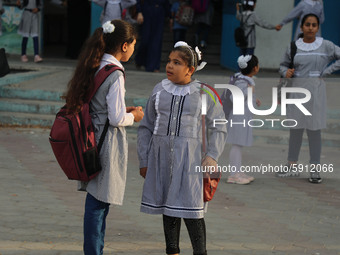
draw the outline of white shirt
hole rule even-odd
[[[106,102],[108,106],[108,118],[111,126],[128,126],[133,125],[134,119],[134,114],[126,112],[125,97],[125,80],[123,76],[120,76],[119,79],[114,82],[111,86],[109,92],[106,97]],[[109,54],[105,53],[101,61],[99,70],[108,64],[114,64],[120,67],[124,70],[122,64],[113,56]]]

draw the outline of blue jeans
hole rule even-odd
[[[321,130],[308,130],[307,128],[307,134],[309,143],[310,163],[311,164],[320,164],[321,148]],[[290,129],[289,146],[288,157],[288,161],[295,162],[297,162],[299,157],[300,148],[301,148],[304,129]]]
[[[87,194],[85,205],[84,224],[84,244],[83,249],[85,255],[102,255],[103,253],[105,232],[106,222],[106,217],[109,211],[109,206],[110,204],[102,202],[98,200],[88,193]]]

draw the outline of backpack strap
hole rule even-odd
[[[114,72],[114,71],[119,70],[123,73],[125,80],[125,73],[123,69],[116,65],[112,64],[108,64],[101,69],[95,77],[95,86],[88,100],[89,103],[99,88],[104,82],[109,75]],[[107,118],[104,128],[100,137],[100,139],[97,148],[98,154],[99,154],[105,138],[107,132],[109,127],[109,119]]]
[[[295,41],[292,41],[290,45],[291,52],[290,53],[291,61],[289,65],[290,70],[291,69],[294,68],[294,58],[296,54],[297,50],[297,47]]]
[[[87,99],[88,104],[96,93],[99,88],[109,75],[113,72],[117,70],[120,70],[123,74],[125,79],[125,73],[123,69],[116,65],[112,64],[109,64],[105,66],[96,74],[94,81],[95,85],[92,91]]]
[[[239,80],[243,80],[247,82],[248,85],[249,83],[249,81],[247,79],[239,77],[234,76],[236,75],[231,75],[233,76],[230,76],[230,82],[228,82],[232,85],[235,85],[236,81]]]

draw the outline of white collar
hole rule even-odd
[[[240,73],[236,73],[235,76],[237,78],[241,78],[247,80],[250,85],[255,86],[255,84],[254,79],[248,76],[244,75],[243,74],[239,72]]]
[[[320,1],[316,0],[304,0],[304,3],[305,1],[308,5],[309,4],[313,6],[317,4],[320,4]]]
[[[114,64],[118,66],[124,70],[124,68],[122,64],[112,55],[107,53],[104,53],[103,57],[102,57],[99,70],[105,66],[106,65],[110,64]]]
[[[192,81],[186,85],[179,85],[174,83],[167,79],[163,79],[165,80],[162,80],[162,87],[169,93],[176,96],[184,96],[188,94],[192,94],[193,92],[198,91],[197,84],[197,80]]]
[[[296,45],[298,49],[305,51],[312,51],[317,49],[321,46],[323,42],[323,38],[321,37],[316,37],[315,41],[311,43],[305,43],[303,40],[303,38],[299,38],[296,42]]]

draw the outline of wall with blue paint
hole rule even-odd
[[[101,26],[100,19],[100,15],[103,9],[102,7],[92,2],[91,7],[91,33],[92,35],[95,30],[95,29]]]
[[[0,36],[0,48],[5,48],[7,53],[17,54],[21,54],[21,48],[22,36],[17,33],[18,28],[23,10],[22,10],[15,6],[9,6],[4,3],[3,7],[5,11],[3,15],[1,15],[2,27],[2,36]],[[33,55],[33,46],[32,39],[29,39],[27,47],[27,55]],[[40,13],[40,18],[42,16]]]

